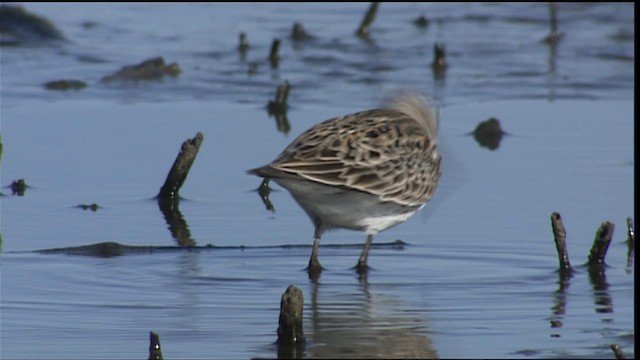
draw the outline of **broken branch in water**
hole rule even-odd
[[[188,139],[183,142],[181,149],[168,175],[164,184],[161,188],[157,196],[158,199],[163,199],[178,198],[179,196],[178,191],[183,184],[194,161],[199,150],[199,148],[203,140],[203,134],[199,132],[193,139]]]
[[[609,245],[611,241],[614,229],[614,224],[608,221],[603,223],[598,230],[588,257],[588,262],[589,266],[604,266],[604,259],[606,255]]]
[[[374,20],[376,15],[379,4],[379,2],[372,2],[360,25],[357,30],[356,34],[361,37],[368,37],[369,33],[370,26]]]

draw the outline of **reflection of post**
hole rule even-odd
[[[192,239],[188,225],[179,209],[179,198],[167,198],[161,197],[157,199],[159,207],[168,225],[169,230],[179,246],[184,247],[191,247],[196,246],[196,242]]]

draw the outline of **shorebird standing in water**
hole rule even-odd
[[[342,228],[363,231],[368,235],[356,267],[358,273],[365,274],[368,268],[367,259],[374,234],[405,221],[423,207],[432,197],[441,174],[440,167],[441,157],[437,147],[438,114],[434,106],[417,92],[404,90],[386,98],[380,108],[346,115],[330,119],[316,125],[300,135],[270,164],[249,170],[250,174],[272,179],[289,191],[296,201],[306,212],[315,226],[313,249],[307,270],[312,277],[317,277],[322,268],[318,259],[318,249],[321,235],[329,229]]]

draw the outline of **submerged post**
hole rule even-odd
[[[274,69],[278,67],[279,59],[279,51],[281,40],[276,38],[277,39],[274,39],[271,46],[269,58],[271,65],[272,68]]]
[[[151,331],[150,333],[149,358],[149,360],[163,360],[163,356],[162,356],[160,343],[158,334]]]
[[[631,217],[627,217],[627,236],[628,234],[627,243],[628,248],[627,257],[627,266],[630,267],[632,263],[634,251],[635,249],[635,234],[634,230],[633,221]]]
[[[180,187],[182,186],[195,159],[203,139],[203,134],[199,132],[193,139],[188,139],[183,142],[181,149],[166,179],[157,196],[157,198],[162,199],[177,198]]]
[[[303,327],[303,296],[301,291],[293,285],[289,285],[281,298],[279,321],[279,326],[277,330],[278,338],[278,358],[302,358],[304,345],[305,341]]]
[[[572,269],[569,260],[567,248],[566,243],[566,231],[559,213],[553,212],[551,215],[551,224],[557,251],[558,254],[559,268],[561,272],[571,273]]]
[[[590,267],[597,266],[604,266],[604,259],[606,255],[609,245],[611,241],[614,229],[614,224],[608,221],[603,223],[598,230],[588,257],[588,263]]]

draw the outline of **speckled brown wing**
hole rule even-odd
[[[430,138],[426,129],[406,114],[398,111],[386,109],[377,109],[352,114],[328,120],[317,125],[299,136],[270,164],[263,168],[263,176],[282,177],[298,177],[324,184],[349,188],[377,195],[383,200],[395,202],[399,204],[411,206],[421,205],[430,199],[440,175],[440,156],[437,151],[435,139]]]

